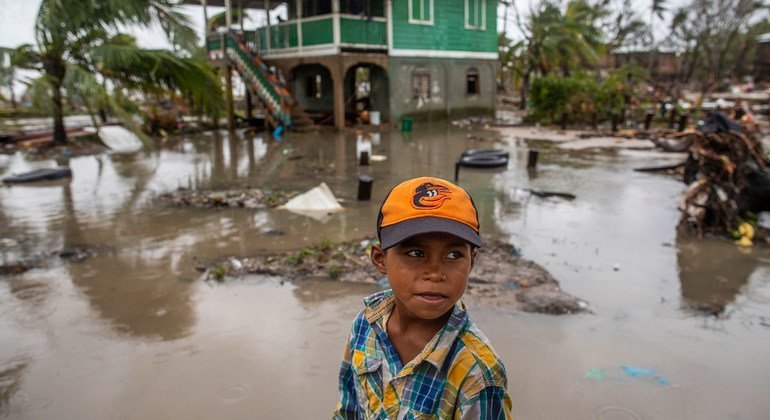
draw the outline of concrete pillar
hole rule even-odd
[[[232,9],[231,0],[225,0],[226,16],[226,24],[228,31],[230,30],[232,23]]]
[[[245,114],[247,119],[251,119],[253,115],[252,112],[253,105],[252,100],[251,92],[249,87],[247,83],[245,91]]]
[[[205,42],[209,31],[208,24],[207,4],[207,0],[201,0],[202,10],[203,8],[204,26],[204,42]]]
[[[336,66],[330,67],[333,84],[333,92],[334,114],[335,127],[338,129],[344,129],[345,125],[345,113],[344,80],[343,65],[338,62]]]
[[[264,7],[266,18],[266,49],[268,52],[271,48],[271,31],[270,16],[269,11],[270,13],[269,4],[269,0],[264,0]]]
[[[239,24],[242,34],[244,31],[244,17],[243,13],[244,13],[242,4],[242,0],[238,0],[239,23]]]
[[[235,127],[234,126],[234,111],[232,85],[232,68],[229,64],[225,66],[226,90],[227,114],[227,124],[228,130],[233,131]]]

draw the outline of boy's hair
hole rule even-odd
[[[442,232],[456,236],[475,247],[481,247],[483,243],[479,235],[479,224],[477,210],[471,196],[460,187],[448,181],[432,177],[419,177],[402,182],[391,190],[380,208],[377,224],[377,232],[382,249],[387,249],[413,236],[425,233]]]

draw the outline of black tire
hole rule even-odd
[[[509,159],[506,152],[506,155],[488,154],[481,154],[461,156],[460,160],[458,162],[459,165],[464,167],[483,168],[495,168],[508,166],[507,165]]]
[[[461,156],[480,156],[484,155],[505,156],[507,159],[509,156],[509,152],[499,149],[470,149],[463,152]]]

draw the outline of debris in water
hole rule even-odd
[[[602,369],[594,368],[590,368],[586,373],[584,377],[588,379],[601,380],[606,376],[606,372]]]
[[[636,367],[628,365],[621,365],[621,369],[629,376],[637,378],[651,378],[661,385],[666,386],[671,383],[665,378],[659,375],[654,369],[641,367]]]
[[[689,155],[685,170],[685,181],[689,186],[682,196],[678,207],[681,213],[680,226],[692,227],[700,233],[713,232],[734,236],[738,239],[748,237],[738,229],[746,222],[753,226],[755,238],[770,242],[770,232],[762,228],[754,228],[757,224],[756,214],[770,210],[770,173],[769,169],[770,163],[765,155],[760,142],[742,127],[728,124],[722,114],[711,114],[698,130],[693,131],[690,136]],[[744,244],[748,243],[748,239],[742,239]]]
[[[324,216],[330,213],[343,210],[342,206],[338,203],[334,195],[326,183],[322,183],[306,192],[295,197],[288,201],[283,205],[279,207],[296,213],[305,215],[316,218],[319,216]]]

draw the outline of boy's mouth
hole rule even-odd
[[[443,302],[447,297],[441,294],[428,292],[420,293],[416,294],[417,297],[427,303],[434,303],[432,304]]]

